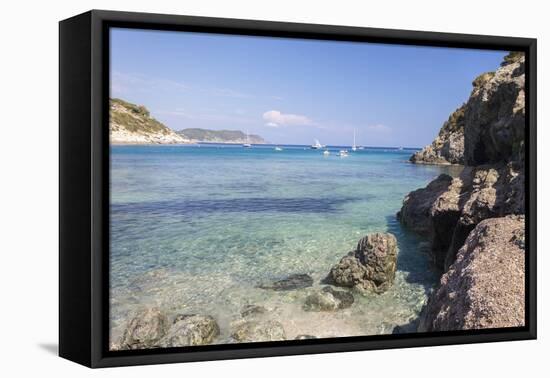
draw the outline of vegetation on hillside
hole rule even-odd
[[[151,116],[147,108],[143,106],[130,103],[120,99],[114,98],[110,100],[110,123],[121,126],[131,132],[152,133],[161,133],[165,134],[169,132],[169,129],[163,124]]]

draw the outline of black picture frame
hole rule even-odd
[[[536,339],[536,39],[336,26],[213,18],[93,10],[60,22],[59,77],[59,187],[59,352],[60,356],[89,367],[101,367],[257,357],[458,344]],[[373,42],[389,44],[522,51],[526,53],[526,183],[526,260],[526,314],[525,327],[461,331],[349,337],[342,338],[301,340],[125,351],[108,351],[109,164],[108,102],[109,96],[109,44],[108,31],[110,27],[181,31],[343,41]]]

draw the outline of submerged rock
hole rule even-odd
[[[307,297],[303,306],[304,311],[333,311],[350,307],[354,303],[354,298],[352,294],[346,291],[334,290],[331,286],[327,286],[320,290],[317,290],[308,296]]]
[[[458,253],[456,260],[441,278],[440,287],[432,293],[420,319],[419,330],[423,332],[508,327],[519,327],[525,325],[525,249],[521,241],[524,237],[525,228],[524,216],[508,216],[484,220],[475,227]]]
[[[198,315],[178,315],[174,320],[173,324],[167,332],[165,336],[160,340],[159,345],[163,347],[175,347],[201,345],[211,344],[214,339],[219,335],[220,331],[218,324],[212,316]]]
[[[244,318],[250,316],[261,314],[262,314],[268,311],[267,310],[264,306],[254,305],[245,305],[241,311],[241,316]]]
[[[273,341],[286,340],[286,336],[285,331],[281,323],[272,320],[266,321],[261,321],[251,320],[238,323],[233,330],[231,337],[237,342],[256,342]]]
[[[279,291],[284,291],[300,289],[313,286],[313,281],[312,277],[307,274],[293,274],[285,278],[271,283],[259,285],[259,288],[272,290]]]
[[[372,291],[376,293],[381,293],[387,290],[393,283],[395,275],[397,260],[397,242],[395,236],[389,233],[376,233],[368,235],[359,241],[356,250],[351,252],[332,268],[326,280],[340,286],[357,288],[360,292]]]
[[[168,325],[167,317],[157,308],[150,308],[138,311],[128,323],[119,344],[120,349],[141,349],[154,348],[159,346],[159,340],[165,335]]]

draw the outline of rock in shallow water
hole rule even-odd
[[[137,312],[128,323],[119,344],[119,349],[142,349],[158,347],[159,340],[165,335],[168,325],[167,317],[157,308],[149,308]]]
[[[332,268],[326,280],[339,286],[352,287],[357,289],[362,292],[372,291],[376,293],[381,293],[387,290],[394,282],[397,260],[397,242],[395,236],[389,233],[375,233],[368,235],[359,241],[356,250],[351,252]]]
[[[293,274],[283,279],[266,284],[259,285],[259,288],[272,290],[279,291],[285,291],[305,288],[313,285],[313,281],[312,277],[307,274]]]
[[[255,315],[263,314],[268,311],[267,310],[264,306],[254,305],[245,305],[241,311],[241,315],[243,318]]]
[[[354,298],[352,294],[345,291],[335,290],[329,286],[325,286],[322,290],[318,290],[309,295],[306,299],[303,308],[306,311],[333,311],[350,307],[354,303]]]
[[[237,342],[256,342],[271,341],[286,340],[286,336],[285,331],[281,323],[272,320],[260,322],[255,320],[239,322],[235,327],[231,335],[232,338]]]
[[[177,315],[173,324],[167,332],[165,336],[159,341],[159,345],[163,347],[175,347],[201,345],[209,344],[219,335],[220,331],[219,327],[213,317],[202,315]]]

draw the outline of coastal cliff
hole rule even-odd
[[[179,135],[169,128],[151,116],[148,110],[143,106],[133,104],[120,99],[110,99],[110,140],[112,144],[163,144],[190,143],[190,140]]]
[[[431,331],[494,327],[515,327],[524,320],[517,312],[524,306],[524,245],[520,248],[512,236],[524,231],[525,198],[524,153],[525,118],[525,58],[523,54],[512,52],[505,57],[500,67],[494,72],[482,74],[473,81],[474,88],[467,102],[451,115],[432,144],[410,158],[412,163],[447,164],[463,164],[464,168],[459,176],[440,175],[426,186],[407,195],[397,216],[405,226],[429,238],[431,256],[436,267],[443,272],[439,286],[431,295],[420,319],[420,329]],[[489,285],[483,277],[488,274],[503,280],[501,285]],[[515,308],[507,308],[505,302],[516,304]]]
[[[464,114],[465,106],[464,104],[450,115],[448,120],[444,124],[435,140],[430,144],[410,157],[411,162],[419,164],[463,164],[464,160]]]

